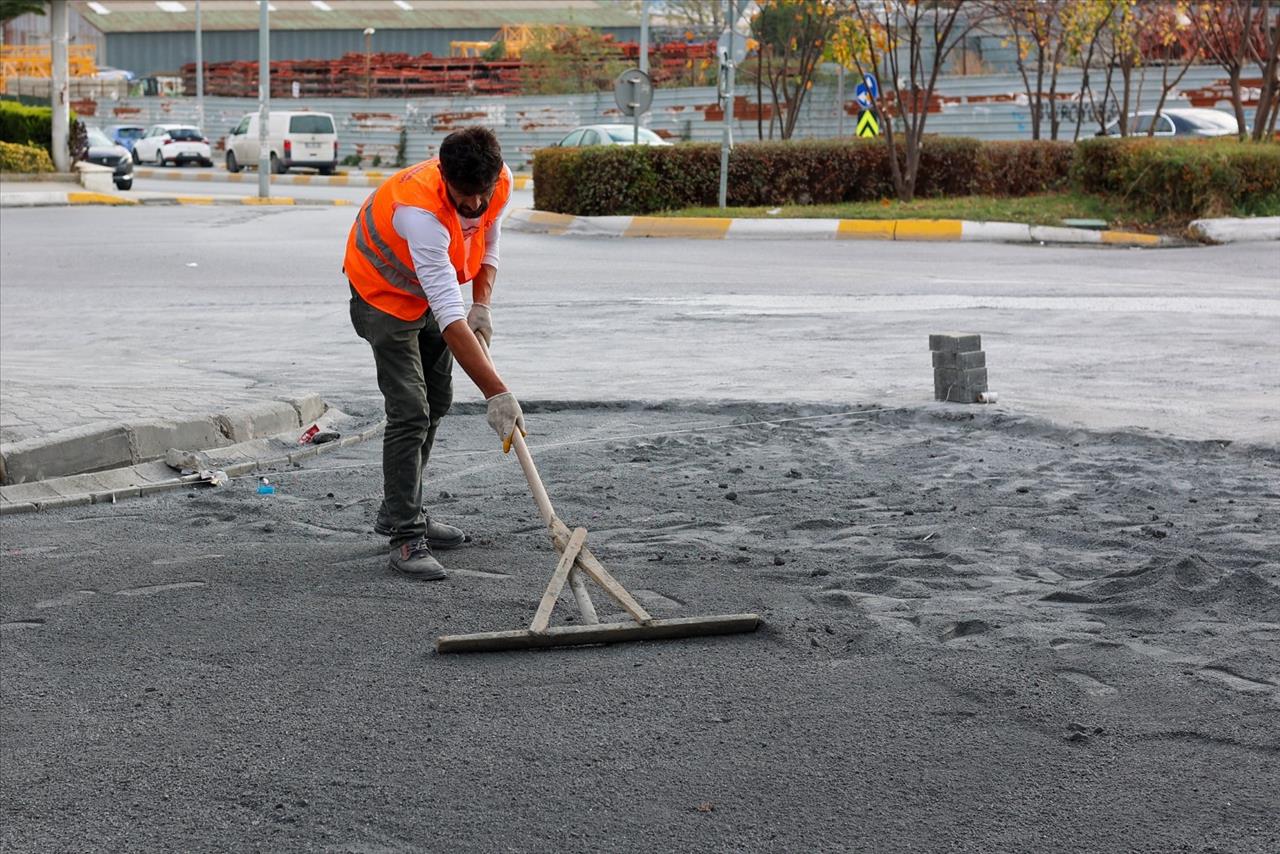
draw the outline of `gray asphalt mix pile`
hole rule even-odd
[[[1277,451],[1060,430],[985,408],[933,407],[906,412],[833,415],[831,410],[720,406],[714,409],[616,408],[530,413],[531,445],[561,517],[589,529],[591,549],[660,617],[757,610],[768,623],[757,635],[547,652],[440,657],[431,651],[437,634],[526,626],[555,562],[514,457],[500,455],[479,416],[452,416],[433,459],[430,495],[439,517],[471,530],[475,544],[441,556],[453,577],[430,585],[392,576],[371,525],[381,485],[376,441],[273,475],[277,494],[257,495],[250,479],[222,488],[3,519],[3,849],[8,850],[561,850],[1274,851],[1280,843],[1274,793],[1280,785],[1280,502]]]

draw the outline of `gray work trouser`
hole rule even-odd
[[[387,422],[383,445],[384,501],[392,526],[391,543],[393,547],[426,535],[426,519],[422,510],[422,477],[439,423],[452,403],[452,358],[432,311],[413,321],[404,321],[367,304],[352,287],[350,306],[351,321],[357,333],[372,346],[379,387],[384,397]]]

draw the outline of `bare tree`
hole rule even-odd
[[[1240,138],[1244,139],[1249,132],[1244,112],[1243,72],[1254,61],[1266,68],[1268,54],[1274,55],[1274,38],[1269,38],[1266,29],[1273,0],[1262,0],[1261,4],[1253,0],[1211,0],[1196,4],[1190,16],[1197,30],[1205,56],[1211,61],[1224,67],[1227,71],[1233,109],[1238,123]],[[1258,115],[1264,112],[1260,103],[1255,118],[1255,131],[1259,125],[1266,129],[1267,115],[1260,122]],[[1275,63],[1271,60],[1270,65],[1274,76]],[[1274,98],[1275,85],[1272,80],[1271,92]]]
[[[665,0],[660,9],[661,16],[669,26],[682,29],[694,38],[711,39],[717,38],[727,28],[726,19],[726,3],[722,0]]]
[[[992,7],[982,0],[934,0],[906,3],[899,0],[847,0],[851,25],[840,30],[852,43],[849,52],[860,74],[875,73],[881,82],[880,92],[873,100],[873,108],[885,119],[882,123],[895,190],[900,200],[910,201],[914,196],[929,105],[934,98],[938,77],[954,49],[983,24]],[[895,121],[901,123],[901,132],[895,126]]]
[[[1161,62],[1161,88],[1153,118],[1147,130],[1147,136],[1153,136],[1157,128],[1157,121],[1171,92],[1183,79],[1191,67],[1201,56],[1201,44],[1191,20],[1179,3],[1148,3],[1139,9],[1139,42],[1141,55],[1148,61]]]
[[[1258,106],[1256,110],[1252,135],[1256,142],[1276,135],[1277,120],[1280,116],[1280,9],[1275,0],[1266,0],[1261,10],[1261,29],[1264,34],[1268,32],[1268,22],[1270,17],[1270,38],[1261,61],[1263,82],[1260,90]]]
[[[1032,139],[1041,140],[1047,112],[1050,139],[1058,139],[1061,117],[1057,109],[1057,94],[1058,76],[1067,48],[1062,15],[1070,0],[992,0],[992,22],[1002,25],[1011,37],[1016,53],[1016,66],[1024,85],[1032,122]],[[1046,78],[1049,88],[1045,93]]]

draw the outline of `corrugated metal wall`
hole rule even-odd
[[[185,64],[194,61],[194,33],[161,32],[157,33],[110,33],[105,36],[107,65],[132,71],[139,76],[175,73]],[[270,40],[272,60],[328,59],[337,58],[346,53],[364,53],[364,37],[361,29],[341,30],[272,30]],[[420,29],[379,29],[371,39],[374,52],[450,55],[450,41],[489,41],[495,34],[493,28],[436,30]],[[203,51],[205,62],[256,60],[258,53],[258,35],[256,31],[205,31]],[[603,32],[613,33],[619,40],[636,41],[639,36],[639,28],[605,28]]]
[[[494,128],[501,140],[509,163],[521,169],[535,149],[556,143],[575,125],[622,121],[610,92],[575,96],[554,96],[393,99],[274,99],[275,109],[314,109],[336,115],[342,156],[359,154],[367,166],[376,155],[385,166],[393,163],[402,128],[406,134],[406,156],[410,162],[433,155],[441,139],[453,129],[477,122]],[[1020,78],[1015,75],[944,78],[937,93],[949,101],[928,118],[928,133],[972,136],[985,139],[1030,139],[1029,113]],[[719,141],[721,130],[715,88],[659,89],[645,125],[686,140]],[[117,122],[193,121],[197,112],[194,98],[124,98],[97,101],[93,119],[102,124]],[[840,127],[835,86],[816,86],[803,108],[797,138],[837,137]],[[218,143],[243,115],[257,110],[253,99],[207,98],[205,131]],[[1227,77],[1220,68],[1195,68],[1187,76],[1165,106],[1171,108],[1190,105],[1182,93],[1218,83]],[[735,127],[737,142],[757,139],[756,119],[739,111]],[[1145,85],[1139,108],[1152,109],[1158,96],[1158,82]],[[1059,89],[1070,92],[1079,83],[1079,71],[1064,73]],[[1070,140],[1075,111],[1071,104],[1059,105],[1069,122],[1064,137]],[[845,113],[843,127],[845,136],[852,135],[855,117]],[[1097,129],[1086,118],[1081,135],[1092,135]],[[76,104],[81,115],[87,115],[88,103]],[[748,94],[748,108],[755,104],[753,91]]]

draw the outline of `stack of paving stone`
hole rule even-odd
[[[988,390],[988,376],[980,334],[930,334],[929,341],[934,370],[935,400],[968,403],[977,403]]]

